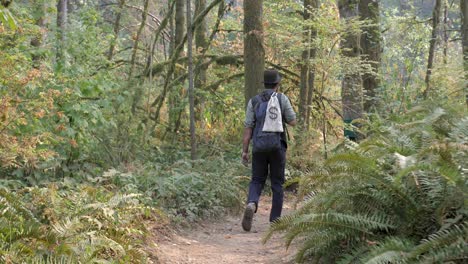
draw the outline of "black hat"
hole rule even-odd
[[[264,71],[264,83],[267,84],[276,84],[280,82],[281,80],[281,76],[277,70],[271,69],[269,69]]]

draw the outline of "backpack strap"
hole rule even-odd
[[[258,95],[254,96],[251,100],[252,108],[254,113],[254,117],[256,121],[256,117],[255,114],[260,102],[260,98],[259,100]]]

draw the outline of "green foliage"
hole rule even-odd
[[[318,168],[302,179],[300,189],[300,197],[307,197],[296,212],[281,219],[272,225],[265,239],[269,238],[274,232],[284,231],[287,245],[294,240],[300,240],[304,243],[298,247],[297,261],[303,261],[312,255],[315,259],[326,255],[328,260],[340,263],[438,263],[446,262],[461,263],[467,258],[468,221],[466,168],[468,159],[466,150],[468,123],[463,111],[446,107],[428,106],[420,106],[412,109],[406,115],[386,120],[375,120],[365,130],[369,137],[358,145],[348,143]]]
[[[96,181],[116,185],[120,189],[130,192],[140,192],[145,194],[147,203],[165,208],[168,214],[180,220],[195,221],[208,216],[220,216],[231,210],[238,210],[244,201],[241,192],[245,185],[248,173],[239,162],[227,160],[221,157],[202,159],[192,162],[185,158],[175,162],[149,164],[140,169],[127,172],[122,172],[112,169],[104,173],[102,177],[95,178]]]
[[[13,263],[94,263],[109,261],[116,263],[145,263],[149,258],[144,251],[145,239],[148,220],[153,219],[163,224],[166,220],[154,210],[142,205],[138,200],[139,194],[123,194],[111,192],[101,187],[96,188],[88,185],[80,185],[72,187],[75,183],[71,182],[62,186],[52,184],[44,188],[26,188],[13,192],[0,188],[0,209],[2,213],[0,217],[0,254],[2,262]]]
[[[1,24],[6,25],[11,29],[14,30],[17,28],[17,23],[14,18],[10,11],[2,6],[0,6],[0,20]]]

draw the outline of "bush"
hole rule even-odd
[[[349,142],[346,147],[324,162],[323,166],[302,179],[300,189],[301,197],[307,197],[299,210],[273,224],[265,239],[266,241],[275,232],[284,231],[287,247],[295,240],[302,241],[297,256],[297,261],[303,261],[312,256],[317,260],[325,256],[325,263],[462,263],[468,259],[468,222],[466,202],[468,192],[466,182],[468,132],[468,118],[453,109],[427,106],[415,108],[404,116],[392,121],[374,120],[374,126],[368,129],[368,138],[358,145]]]
[[[155,210],[142,205],[138,198],[139,194],[124,194],[111,192],[102,187],[97,188],[87,185],[80,185],[75,188],[51,184],[46,188],[33,187],[21,189],[16,192],[0,189],[0,209],[2,213],[0,217],[0,254],[2,263],[90,263],[109,261],[116,263],[147,263],[148,257],[144,250],[148,219],[156,217],[159,222],[164,223],[164,217]]]
[[[208,157],[194,162],[184,159],[171,163],[149,163],[141,169],[137,169],[124,173],[117,170],[111,170],[105,173],[102,178],[95,179],[103,183],[111,183],[129,192],[137,192],[144,193],[144,198],[149,204],[163,207],[171,215],[177,218],[181,218],[190,222],[209,216],[219,216],[230,210],[239,209],[244,200],[244,196],[240,195],[245,186],[245,180],[249,178],[242,176],[248,174],[247,170],[237,161],[225,161],[223,157],[218,158]]]

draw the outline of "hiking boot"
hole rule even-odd
[[[255,203],[251,202],[249,203],[248,203],[245,209],[242,221],[242,228],[247,232],[251,230],[253,218],[256,207]]]

